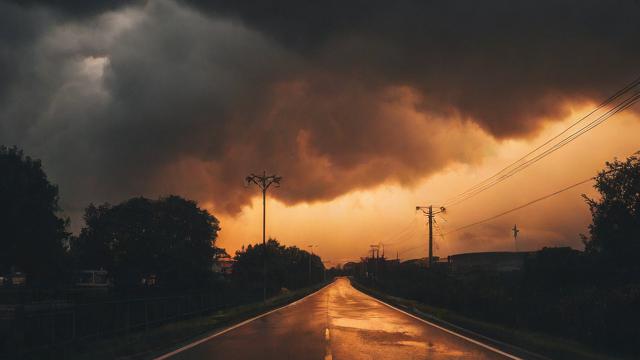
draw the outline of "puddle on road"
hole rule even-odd
[[[399,341],[395,343],[403,346],[408,346],[417,348],[426,349],[430,352],[438,353],[440,355],[457,357],[461,357],[467,355],[469,353],[458,350],[450,348],[441,344],[436,344],[428,343],[417,341]]]
[[[328,344],[329,328],[331,332],[331,337],[340,339],[339,343],[333,344],[335,354],[343,356],[347,354],[354,359],[365,359],[374,354],[381,359],[409,358],[454,359],[462,358],[473,359],[485,359],[482,355],[477,354],[474,350],[468,351],[455,340],[451,341],[447,336],[397,313],[351,288],[349,284],[338,284],[328,293],[327,302],[328,327],[325,331],[325,336]],[[432,332],[438,335],[432,336]]]

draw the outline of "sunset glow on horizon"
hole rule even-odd
[[[484,138],[484,148],[477,150],[487,154],[473,164],[452,164],[445,169],[407,186],[391,182],[368,189],[358,189],[328,201],[305,202],[298,204],[286,204],[273,197],[267,199],[267,236],[275,238],[284,244],[297,246],[304,249],[310,244],[319,244],[316,252],[329,261],[328,267],[365,257],[371,244],[384,243],[387,257],[405,259],[426,257],[427,245],[426,218],[414,209],[416,205],[432,204],[437,205],[483,180],[561,131],[593,108],[595,104],[583,104],[572,109],[570,114],[561,120],[547,122],[535,136],[525,139],[492,140],[478,128],[471,131],[479,138]],[[579,234],[586,233],[590,218],[588,208],[581,195],[596,196],[591,182],[549,199],[495,220],[444,237],[440,235],[459,227],[504,211],[555,191],[592,176],[602,169],[606,161],[625,158],[640,149],[637,139],[640,129],[640,118],[634,114],[624,113],[614,117],[557,153],[552,155],[486,192],[450,208],[444,216],[436,218],[440,226],[434,237],[436,244],[435,255],[443,257],[458,253],[481,251],[515,251],[511,228],[515,222],[522,231],[519,237],[519,250],[536,250],[545,246],[568,246],[578,249],[583,247]],[[232,254],[243,246],[258,243],[261,238],[261,198],[257,198],[257,189],[250,188],[246,190],[255,195],[250,205],[243,208],[239,214],[219,216],[222,223],[219,245]],[[205,203],[206,207],[216,213],[213,203]],[[279,188],[272,192],[276,197]],[[286,187],[286,177],[281,184]]]

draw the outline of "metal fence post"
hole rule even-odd
[[[74,306],[72,312],[72,331],[71,340],[74,341],[76,336],[76,321],[77,317],[76,316],[76,312],[77,306]]]
[[[127,339],[129,335],[130,319],[130,302],[127,301],[126,303],[125,322],[125,337],[127,337]]]
[[[50,321],[51,327],[51,344],[52,346],[55,345],[55,314],[52,310],[51,315],[51,323]]]
[[[148,321],[149,323],[148,314],[148,302],[145,298],[144,302],[145,320],[145,333],[148,329]]]

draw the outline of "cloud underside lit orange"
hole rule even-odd
[[[373,187],[356,186],[344,194],[330,200],[296,203],[278,200],[291,181],[294,185],[299,179],[284,179],[282,188],[272,190],[268,205],[267,233],[285,243],[304,247],[309,244],[319,244],[319,253],[334,263],[342,263],[365,255],[370,244],[384,243],[387,256],[405,259],[426,256],[427,244],[425,218],[415,211],[415,205],[438,204],[491,175],[570,124],[578,115],[586,113],[591,107],[583,104],[572,108],[564,119],[546,123],[538,134],[527,139],[495,141],[477,127],[460,125],[460,136],[453,131],[448,132],[439,144],[441,152],[453,152],[457,146],[471,139],[474,144],[466,161],[450,162],[438,169],[417,174],[408,182],[391,176]],[[582,249],[579,233],[586,233],[590,215],[581,195],[597,196],[589,183],[499,219],[445,236],[440,234],[527,202],[593,175],[614,157],[623,158],[640,149],[636,134],[640,133],[640,123],[634,113],[625,113],[614,118],[561,150],[486,192],[451,208],[441,217],[437,218],[439,229],[435,232],[436,255],[443,256],[468,251],[512,251],[516,248],[510,230],[514,223],[522,230],[518,240],[519,250],[532,250],[547,246],[569,246]],[[254,189],[245,189],[247,196],[254,196],[251,205],[243,208],[239,215],[224,215],[220,244],[232,252],[243,245],[257,242],[261,237],[261,204]],[[208,206],[215,211],[215,202],[208,202]]]

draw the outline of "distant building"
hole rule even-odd
[[[235,260],[228,255],[217,257],[214,261],[212,267],[212,271],[219,274],[226,275],[231,275],[232,271]]]
[[[26,283],[26,274],[20,271],[16,271],[13,267],[11,272],[0,277],[0,286],[24,286]]]
[[[357,275],[366,277],[376,279],[387,272],[392,271],[398,268],[401,262],[397,259],[388,259],[383,256],[378,257],[369,257],[361,259],[361,266],[356,268]]]
[[[26,274],[20,272],[17,272],[10,274],[10,282],[12,286],[24,286],[26,283]]]
[[[403,262],[401,263],[404,265],[423,267],[427,267],[429,266],[428,257],[423,257],[425,258],[410,259]],[[440,266],[442,262],[439,256],[433,256],[433,265],[436,266]]]
[[[148,273],[143,276],[140,281],[141,286],[149,288],[152,287],[157,287],[159,284],[158,280],[158,276],[154,273]]]
[[[478,253],[468,253],[452,255],[448,257],[448,263],[451,270],[455,272],[477,271],[478,270],[504,272],[522,270],[526,259],[534,254],[533,252],[480,252]]]
[[[83,270],[79,271],[76,275],[76,281],[75,285],[78,287],[91,288],[105,288],[111,285],[108,276],[108,271],[101,269],[99,270]]]

